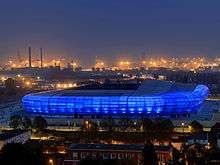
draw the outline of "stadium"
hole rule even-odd
[[[204,85],[187,84],[164,81],[156,80],[145,80],[141,83],[126,84],[100,84],[86,85],[69,89],[36,93],[24,96],[22,100],[23,106],[27,112],[33,114],[55,116],[72,116],[76,114],[79,115],[119,115],[157,115],[188,114],[197,112],[208,95],[208,88]]]

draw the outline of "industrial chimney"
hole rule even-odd
[[[28,49],[29,55],[29,66],[31,69],[32,65],[32,61],[31,52],[31,47],[29,45]]]
[[[40,50],[40,60],[41,64],[40,62],[41,68],[43,68],[43,51],[41,47]]]

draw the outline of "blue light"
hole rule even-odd
[[[183,113],[196,112],[200,107],[203,102],[206,98],[208,94],[208,88],[203,85],[199,85],[191,92],[188,91],[184,92],[176,91],[168,92],[160,94],[142,96],[135,96],[131,95],[129,96],[125,95],[119,96],[62,96],[54,95],[50,96],[46,95],[35,95],[31,94],[23,97],[22,102],[25,109],[29,112],[44,114],[61,114],[65,115],[80,114],[139,114],[173,114],[171,113],[179,114]]]

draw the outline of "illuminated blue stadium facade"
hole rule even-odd
[[[203,85],[198,85],[174,83],[164,81],[150,80],[146,80],[141,85],[134,89],[104,89],[106,88],[98,89],[92,89],[80,88],[37,93],[24,96],[22,100],[25,110],[32,113],[36,114],[51,115],[67,115],[80,114],[84,115],[99,114],[113,114],[111,115],[132,114],[140,115],[149,114],[163,114],[167,115],[172,114],[183,114],[197,112],[202,104],[206,98],[208,94],[208,88]]]

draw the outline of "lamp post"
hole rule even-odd
[[[49,159],[49,165],[53,165],[53,160],[51,159]]]
[[[183,121],[181,124],[183,129],[183,133],[184,133],[184,129],[185,123]]]

